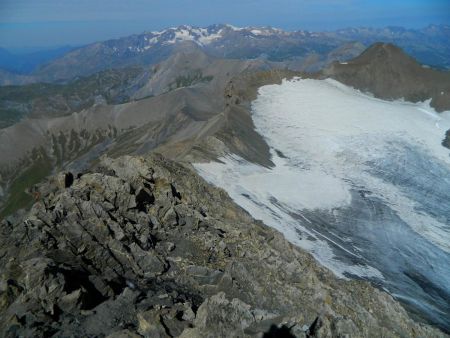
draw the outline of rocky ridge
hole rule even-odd
[[[443,333],[430,327],[412,322],[402,307],[390,296],[364,282],[338,280],[327,270],[318,266],[311,256],[288,243],[281,234],[255,221],[231,201],[224,191],[210,186],[188,168],[157,155],[145,158],[125,156],[117,159],[103,158],[94,170],[75,176],[68,172],[60,174],[35,187],[33,191],[36,203],[26,215],[1,222],[0,247],[0,331],[2,336],[66,337],[71,336],[150,337],[274,337],[283,335],[289,337],[443,337]]]
[[[0,130],[0,218],[7,213],[2,210],[9,209],[12,199],[26,200],[22,193],[23,189],[17,194],[16,186],[31,179],[35,183],[52,172],[66,168],[75,171],[80,167],[92,165],[92,160],[105,153],[115,156],[126,154],[144,154],[163,144],[170,147],[175,143],[188,142],[207,132],[219,117],[224,102],[223,89],[232,77],[242,72],[266,68],[266,63],[257,60],[253,61],[223,60],[208,57],[199,50],[189,50],[175,55],[152,69],[147,70],[144,75],[138,75],[137,80],[117,88],[119,93],[126,93],[131,101],[121,104],[108,103],[108,96],[89,94],[83,102],[96,98],[93,106],[65,115],[63,111],[58,111],[62,116],[27,118],[12,126]],[[70,93],[70,97],[80,97],[77,91],[72,91],[74,83],[57,87],[59,91]],[[39,165],[42,175],[34,176],[36,164],[44,160],[45,165]],[[85,91],[84,84],[93,82],[83,79],[76,85]],[[54,96],[50,95],[51,100],[42,100],[40,106],[53,100]],[[15,203],[19,208],[24,207],[26,203]],[[70,106],[70,101],[62,100],[65,105]],[[49,110],[53,104],[45,104]],[[131,86],[134,91],[128,92]]]

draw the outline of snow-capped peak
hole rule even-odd
[[[225,24],[225,28],[226,27],[234,31],[241,31],[245,29],[243,28],[237,27],[230,24]]]
[[[222,37],[225,27],[236,31],[241,29],[229,25],[217,26],[213,26],[206,28],[195,27],[187,25],[182,25],[184,26],[175,27],[159,31],[152,31],[146,41],[150,42],[152,46],[158,43],[166,45],[173,44],[184,41],[192,41],[202,46],[207,45]]]
[[[264,27],[260,28],[248,28],[249,32],[256,36],[269,36],[279,34],[281,34],[285,32],[280,29],[271,27]]]
[[[255,38],[262,38],[272,36],[289,34],[280,29],[269,27],[247,27],[243,28],[234,26],[229,24],[219,24],[203,28],[186,25],[164,29],[165,30],[147,32],[140,36],[140,40],[135,44],[126,47],[127,50],[133,52],[143,52],[160,45],[171,45],[186,41],[190,41],[195,43],[202,47],[207,46],[225,37],[229,34],[243,34]],[[119,53],[119,51],[115,51],[114,52]]]

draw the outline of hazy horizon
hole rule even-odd
[[[19,54],[23,54],[30,53],[47,50],[56,50],[62,48],[68,47],[73,48],[80,47],[92,43],[114,39],[118,39],[124,37],[135,34],[140,34],[145,32],[162,30],[171,28],[172,27],[179,27],[177,26],[167,26],[159,29],[152,29],[154,30],[147,29],[121,34],[115,36],[105,37],[104,39],[100,39],[84,42],[86,43],[81,43],[50,45],[38,45],[16,46],[8,46],[0,44],[0,48],[5,49],[12,53]],[[395,25],[373,26],[344,26],[333,29],[313,30],[308,30],[313,32],[324,31],[332,31],[341,29],[352,28],[376,28],[399,27],[407,29],[420,29],[425,28],[431,25],[449,25],[442,23],[430,23],[423,26],[415,27],[410,27]],[[292,31],[301,30],[305,28],[295,28],[291,29],[282,29],[288,31]],[[204,28],[210,25],[200,26],[192,25],[191,26],[196,27],[200,27]],[[232,24],[224,22],[225,23],[216,23],[219,24]],[[233,25],[241,28],[245,26],[240,26]],[[281,27],[272,26],[270,27],[277,28]],[[268,24],[263,26],[269,26]],[[262,27],[263,25],[257,26]]]
[[[0,47],[11,49],[54,48],[67,45],[76,46],[153,30],[158,30],[183,24],[202,27],[219,23],[226,23],[238,26],[272,26],[287,30],[300,30],[323,31],[351,27],[374,27],[398,26],[414,29],[425,27],[431,24],[450,24],[450,3],[445,0],[435,0],[431,1],[417,0],[389,2],[385,0],[376,2],[365,0],[319,0],[314,2],[306,0],[257,1],[253,0],[240,1],[174,0],[165,1],[139,0],[131,0],[126,3],[116,0],[103,0],[93,1],[81,0],[74,3],[67,0],[42,0],[37,3],[30,0],[4,0],[0,5]]]

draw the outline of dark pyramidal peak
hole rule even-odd
[[[406,66],[417,66],[417,61],[404,52],[401,48],[391,43],[385,43],[379,42],[372,45],[368,48],[359,56],[355,58],[350,62],[353,64],[371,64],[379,62],[388,62],[394,65],[399,66],[401,65]]]
[[[390,100],[401,99],[414,102],[425,101],[431,98],[431,106],[438,111],[450,110],[450,71],[439,71],[418,63],[415,59],[404,52],[401,48],[389,43],[375,43],[357,57],[347,62],[335,62],[323,71],[323,74],[365,92],[369,92],[377,97]]]

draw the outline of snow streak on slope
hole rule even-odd
[[[341,277],[358,276],[378,282],[427,318],[444,327],[450,327],[450,167],[449,150],[440,145],[446,130],[450,129],[450,112],[437,115],[426,103],[386,102],[361,93],[332,80],[307,80],[295,79],[281,84],[261,87],[257,100],[253,102],[253,118],[257,129],[266,139],[272,150],[275,167],[268,169],[248,162],[234,155],[221,158],[222,163],[197,164],[196,168],[207,180],[226,189],[233,199],[251,213],[254,217],[279,230],[292,242],[310,251],[324,265],[330,268]]]

